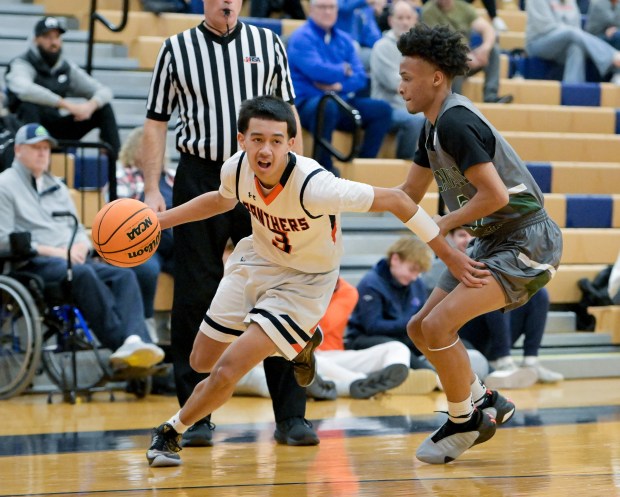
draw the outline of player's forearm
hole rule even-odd
[[[190,222],[203,220],[228,211],[232,209],[236,203],[236,200],[226,199],[216,191],[203,194],[179,206],[157,214],[162,229],[165,229]]]
[[[396,188],[384,188],[374,187],[374,198],[369,212],[383,212],[387,211],[392,213],[403,222],[408,221],[414,215],[417,210],[417,205],[413,201],[403,190]]]
[[[466,203],[461,207],[447,214],[442,220],[442,230],[446,233],[451,229],[470,224],[491,214],[497,211],[506,205],[508,201],[508,196],[499,191],[497,195],[491,192],[489,194],[479,191]]]
[[[166,142],[167,122],[153,120],[146,118],[144,126],[144,131],[141,155],[142,155],[140,164],[144,175],[145,193],[159,190],[159,182],[163,165]]]

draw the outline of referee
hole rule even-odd
[[[174,110],[178,109],[175,144],[181,155],[173,188],[173,205],[178,206],[206,192],[219,190],[221,165],[238,150],[236,122],[239,108],[243,101],[262,95],[275,95],[294,106],[294,95],[285,48],[276,34],[271,31],[242,23],[238,19],[242,0],[204,0],[204,20],[200,25],[166,39],[161,47],[152,77],[144,128],[143,165],[145,180],[145,199],[147,204],[158,211],[165,210],[165,205],[158,184],[166,143],[167,124]],[[195,387],[206,375],[197,373],[190,367],[189,358],[198,328],[213,298],[223,274],[222,254],[229,237],[234,243],[251,234],[250,216],[242,205],[238,204],[234,210],[207,220],[174,227],[174,298],[171,319],[171,347],[178,401],[182,407]],[[294,379],[292,363],[275,356],[264,361],[268,385],[272,398],[276,422],[275,438],[280,443],[292,445],[317,445],[319,438],[305,418],[306,394]],[[214,427],[208,416],[184,433],[183,446],[210,446]],[[297,135],[294,152],[303,152],[301,133]],[[299,131],[301,126],[295,109]]]

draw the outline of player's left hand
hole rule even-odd
[[[447,267],[455,278],[468,287],[475,288],[480,288],[489,283],[486,279],[492,275],[484,263],[476,261],[457,249],[454,249],[452,255],[446,263]]]

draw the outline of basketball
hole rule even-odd
[[[157,250],[161,237],[161,229],[156,213],[144,203],[135,199],[123,198],[107,203],[97,214],[92,225],[92,238],[94,246],[99,255],[107,262],[117,267],[131,267],[139,265],[149,259]]]

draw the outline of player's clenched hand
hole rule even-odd
[[[485,268],[485,264],[472,259],[464,253],[455,249],[449,259],[445,261],[448,268],[454,277],[466,286],[474,288],[479,288],[488,283],[486,279],[491,275],[490,271]]]

